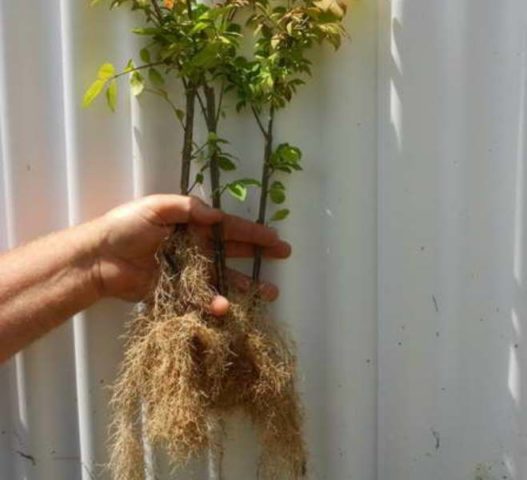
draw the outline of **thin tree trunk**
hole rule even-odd
[[[273,149],[273,135],[274,113],[273,107],[271,107],[265,136],[265,146],[261,179],[261,186],[259,207],[257,223],[264,224],[266,220],[266,214],[269,189],[269,183],[272,171],[271,168],[271,157]],[[255,256],[253,266],[252,278],[254,282],[259,281],[262,261],[262,248],[257,247],[255,251]]]
[[[181,166],[180,193],[183,195],[188,195],[190,182],[190,174],[192,158],[193,144],[194,121],[195,113],[196,87],[190,83],[186,85],[185,95],[186,99],[186,106],[184,124],[184,138],[181,156]],[[167,250],[164,254],[165,259],[168,263],[173,271],[177,272],[178,268],[171,254]],[[177,224],[174,228],[172,235],[185,232],[188,227],[184,224]]]
[[[186,100],[185,120],[184,129],[184,141],[182,151],[182,160],[180,186],[181,195],[188,195],[189,191],[191,162],[192,160],[193,138],[194,116],[195,109],[196,89],[192,83],[189,83],[185,92]]]
[[[223,229],[221,224],[213,224],[214,260],[218,293],[222,295],[227,295],[227,288],[225,276],[225,253],[223,237]],[[210,155],[210,179],[212,195],[212,204],[214,208],[221,209],[221,196],[220,169],[218,161],[218,151],[215,145],[209,149]],[[212,87],[205,85],[204,88],[206,106],[206,110],[205,114],[208,132],[210,133],[217,134],[217,118],[215,92]]]

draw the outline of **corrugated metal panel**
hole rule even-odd
[[[335,56],[326,51],[319,56],[318,78],[300,94],[289,112],[280,118],[281,137],[302,145],[306,155],[306,172],[293,181],[291,196],[293,215],[283,232],[296,246],[295,257],[285,265],[268,266],[267,273],[283,287],[283,296],[275,308],[276,316],[287,321],[298,339],[314,478],[375,478],[376,370],[376,5],[358,1],[349,26],[355,40]],[[103,60],[124,63],[135,47],[128,31],[133,20],[121,12],[110,13],[104,8],[88,8],[87,1],[58,0],[18,2],[4,0],[0,2],[0,113],[1,169],[0,247],[12,247],[47,232],[89,219],[124,201],[145,193],[174,191],[177,181],[177,160],[181,139],[167,109],[155,99],[130,100],[123,91],[118,112],[112,115],[101,105],[84,112],[79,107],[82,93]],[[132,306],[116,301],[104,301],[29,348],[0,370],[0,479],[55,480],[109,478],[99,467],[107,460],[105,444],[108,419],[108,390],[122,353],[119,337]],[[255,478],[256,446],[250,429],[238,419],[229,424],[225,459],[226,479]],[[236,139],[234,146],[249,171],[259,161],[260,137],[249,118],[240,118],[225,126],[226,134]],[[177,476],[182,480],[207,478],[206,462],[199,462]]]
[[[299,343],[302,384],[308,412],[309,440],[315,479],[370,480],[527,479],[524,324],[527,313],[526,273],[523,253],[527,229],[525,202],[525,126],[527,67],[527,4],[522,0],[391,0],[354,0],[349,27],[353,40],[336,55],[325,52],[318,56],[318,75],[280,119],[282,137],[301,145],[306,153],[306,171],[292,181],[292,217],[282,228],[297,249],[291,261],[266,270],[284,289],[274,313],[289,323]],[[0,1],[0,160],[2,169],[0,246],[5,249],[57,228],[88,219],[133,196],[175,189],[179,142],[168,111],[153,98],[131,102],[123,93],[117,115],[111,115],[101,106],[81,112],[78,100],[98,65],[106,59],[122,63],[135,47],[126,32],[133,21],[124,14],[65,0],[14,2]],[[121,353],[120,333],[131,306],[109,300],[89,310],[24,352],[0,370],[0,478],[34,480],[107,478],[97,467],[106,461],[105,434],[108,417],[106,384],[112,382]],[[237,420],[230,425],[225,464],[227,480],[254,478],[255,446],[249,428]],[[248,172],[257,158],[259,135],[245,117],[224,126]],[[206,478],[206,464],[201,462],[180,475],[181,479]],[[20,453],[34,456],[35,464]]]
[[[413,480],[436,479],[527,479],[526,406],[525,391],[527,350],[524,332],[527,310],[526,272],[523,260],[527,230],[525,203],[525,116],[527,5],[524,1],[450,0],[442,1],[381,1],[380,56],[379,167],[379,403],[379,479]]]

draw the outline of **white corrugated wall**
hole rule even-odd
[[[523,338],[527,312],[527,266],[523,257],[527,234],[526,182],[527,3],[523,0],[352,0],[348,26],[352,39],[335,55],[325,50],[317,56],[316,76],[279,120],[280,136],[304,148],[305,171],[291,180],[291,218],[280,228],[296,249],[291,260],[266,271],[283,289],[274,314],[288,323],[298,340],[302,389],[307,409],[312,478],[320,480],[526,480],[527,472],[527,339]],[[85,220],[137,195],[175,190],[180,136],[167,110],[154,97],[131,102],[123,90],[117,115],[107,112],[102,104],[84,112],[79,107],[81,95],[102,61],[124,62],[136,48],[128,31],[134,19],[123,12],[87,7],[85,0],[0,0],[0,247],[8,248],[50,231]],[[108,478],[99,468],[106,460],[107,392],[122,353],[119,337],[131,306],[106,300],[37,343],[0,370],[0,480],[67,480]],[[250,428],[234,420],[227,430],[226,480],[254,479],[255,450]],[[249,119],[241,117],[223,127],[243,163],[242,174],[253,172],[261,149],[258,133]],[[205,463],[199,462],[177,476],[180,480],[207,479]],[[240,213],[251,214],[246,208],[233,205]]]

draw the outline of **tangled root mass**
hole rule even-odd
[[[114,418],[112,426],[110,467],[115,480],[143,480],[145,468],[143,442],[166,452],[175,468],[215,446],[211,426],[216,420],[236,410],[244,412],[257,428],[261,446],[259,477],[266,480],[284,479],[297,480],[305,475],[305,450],[302,434],[302,414],[295,386],[295,360],[290,343],[279,329],[265,317],[265,306],[256,294],[233,294],[229,313],[221,318],[212,317],[206,310],[214,294],[209,282],[210,260],[204,256],[190,234],[179,232],[167,241],[160,258],[160,276],[156,288],[146,303],[146,308],[134,318],[129,327],[126,351],[120,374],[114,388],[112,400]]]

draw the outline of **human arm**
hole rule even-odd
[[[145,297],[156,278],[157,266],[155,252],[176,223],[189,223],[207,242],[212,224],[220,222],[224,224],[227,255],[232,256],[251,257],[255,245],[263,246],[270,257],[286,258],[290,251],[289,245],[281,241],[273,230],[224,213],[207,206],[198,199],[174,195],[153,195],[121,206],[94,220],[44,237],[0,255],[0,362],[5,360],[73,315],[106,297],[115,297],[130,301],[138,301]],[[225,313],[229,305],[225,298],[217,297],[211,305],[212,313],[219,315]],[[265,283],[262,287],[265,296],[272,300],[277,294],[276,287]],[[232,271],[234,282],[242,286],[250,284],[248,278]]]

